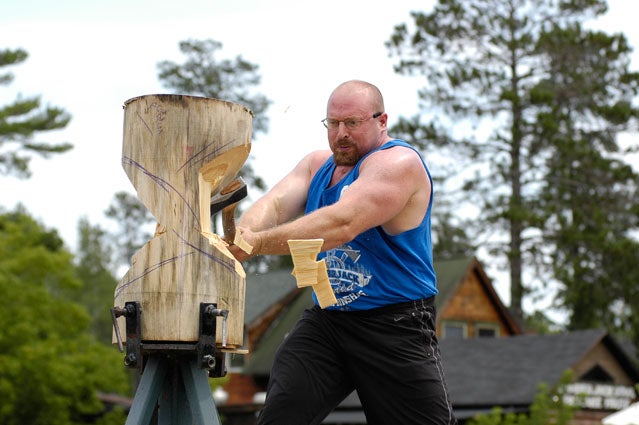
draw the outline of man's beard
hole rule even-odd
[[[355,145],[353,144],[349,144],[349,147],[354,148],[345,152],[338,150],[339,146],[339,143],[337,143],[337,148],[333,150],[333,159],[336,165],[341,166],[355,166],[361,157]]]

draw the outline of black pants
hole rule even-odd
[[[305,311],[303,316],[283,342],[277,351],[270,375],[265,405],[258,420],[258,424],[301,425],[319,424],[352,390],[357,390],[368,424],[374,425],[411,424],[451,425],[456,423],[448,397],[435,330],[435,306],[432,298],[365,311],[353,312],[326,311],[316,307]]]

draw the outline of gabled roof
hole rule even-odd
[[[574,367],[594,347],[601,343],[616,358],[620,366],[633,382],[639,382],[639,371],[628,355],[614,339],[604,330],[595,329],[552,335],[521,335],[504,338],[441,339],[440,344],[446,378],[452,402],[458,417],[470,417],[474,412],[487,411],[494,406],[499,405],[510,411],[526,410],[533,401],[538,389],[538,384],[543,382],[550,386],[557,385],[565,371]],[[244,374],[268,377],[276,348],[301,316],[304,310],[313,304],[310,288],[298,289],[294,278],[287,269],[260,275],[247,276],[246,313],[246,324],[257,323],[262,316],[269,315],[272,304],[279,304],[281,311],[245,360]],[[473,257],[435,263],[440,292],[438,304],[446,300],[469,270],[476,273],[481,283],[488,287],[504,314],[509,314],[494,291],[478,260]],[[356,394],[352,394],[342,405],[357,408],[359,401]]]
[[[461,257],[461,258],[439,261],[435,261],[433,265],[434,267],[437,279],[437,286],[439,293],[436,299],[436,307],[440,310],[443,304],[451,294],[456,286],[462,279],[471,265],[475,261],[475,257]]]
[[[523,406],[532,404],[540,382],[552,386],[557,384],[565,371],[575,366],[595,345],[602,343],[618,360],[623,369],[634,382],[639,381],[639,372],[632,364],[625,353],[605,330],[593,329],[553,335],[521,335],[501,338],[443,339],[440,344],[446,378],[451,399],[455,408],[487,406]]]
[[[434,267],[436,272],[439,294],[436,298],[437,312],[441,312],[454,295],[455,290],[466,274],[474,274],[477,280],[482,287],[496,311],[500,316],[502,324],[507,327],[512,335],[522,334],[522,328],[515,318],[504,304],[495,289],[490,279],[487,275],[480,261],[475,257],[463,257],[461,258],[440,261],[434,262]]]
[[[274,304],[284,299],[292,291],[296,289],[296,281],[290,270],[285,269],[266,272],[248,275],[246,279],[245,312],[245,324],[250,325],[270,308]]]

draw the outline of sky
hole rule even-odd
[[[43,104],[61,107],[73,116],[66,129],[38,136],[37,141],[68,142],[74,145],[73,151],[46,159],[35,157],[31,162],[32,177],[25,180],[0,175],[0,208],[11,209],[21,202],[32,215],[47,227],[57,229],[70,250],[76,250],[78,220],[83,217],[106,228],[112,225],[103,215],[117,191],[135,192],[121,166],[123,115],[122,105],[129,99],[148,94],[168,93],[157,80],[157,63],[166,59],[179,63],[185,60],[178,47],[179,41],[213,39],[224,44],[215,59],[233,59],[238,56],[259,66],[258,73],[263,77],[258,90],[272,101],[268,114],[270,122],[268,134],[258,134],[252,145],[251,162],[257,174],[263,177],[270,188],[308,151],[327,147],[326,132],[320,121],[324,116],[327,98],[334,87],[345,80],[362,79],[376,84],[383,93],[390,126],[400,116],[413,116],[418,110],[416,91],[425,83],[420,78],[399,76],[392,71],[393,62],[384,46],[396,24],[411,22],[410,10],[429,11],[435,1],[397,0],[386,2],[356,0],[311,2],[295,0],[57,0],[6,0],[0,6],[0,30],[1,48],[23,48],[30,55],[25,63],[9,68],[16,78],[10,85],[0,87],[0,105],[10,104],[18,97],[40,96]],[[610,0],[608,14],[594,25],[609,32],[624,32],[632,46],[639,50],[638,3],[632,0]],[[501,279],[494,282],[500,295],[508,303],[508,284]],[[639,54],[635,51],[630,68],[639,69]]]

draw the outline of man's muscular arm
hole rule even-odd
[[[330,151],[316,151],[303,158],[290,173],[281,180],[266,194],[245,211],[238,221],[237,226],[254,232],[268,229],[291,220],[299,216],[304,212],[309,185],[314,174],[330,155]]]
[[[430,191],[430,183],[420,158],[414,151],[401,146],[376,152],[371,155],[361,164],[359,177],[344,192],[337,202],[289,222],[278,221],[276,226],[250,227],[251,221],[242,221],[238,228],[246,241],[254,247],[253,255],[289,253],[287,241],[291,239],[324,239],[322,250],[332,249],[355,238],[359,233],[382,224],[389,233],[399,233],[418,226],[426,212]],[[294,199],[303,199],[305,203],[308,185],[305,185],[304,196],[299,195]],[[261,220],[260,224],[274,224],[276,220]],[[276,193],[291,187],[285,185],[277,189]],[[303,210],[303,205],[296,204],[296,210]],[[279,204],[271,200],[268,205]],[[280,218],[293,218],[279,214]]]

